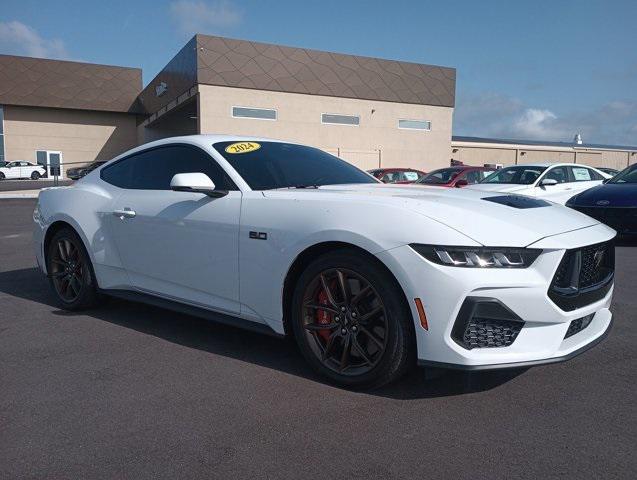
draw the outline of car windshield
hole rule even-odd
[[[501,168],[480,182],[478,183],[505,184],[510,184],[529,185],[534,183],[547,168],[548,167],[528,166],[513,166],[509,167]]]
[[[253,190],[267,190],[281,188],[301,188],[316,187],[325,185],[379,183],[374,178],[350,164],[336,157],[316,148],[302,145],[274,142],[239,141],[241,142],[220,142],[212,145],[230,164]]]
[[[450,182],[455,176],[461,172],[461,169],[455,168],[446,168],[442,169],[434,170],[417,181],[416,183],[423,184],[445,184]]]
[[[637,164],[627,168],[622,171],[615,176],[610,180],[606,183],[621,184],[637,184]]]

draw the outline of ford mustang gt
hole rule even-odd
[[[63,309],[77,310],[92,307],[105,295],[125,297],[280,336],[293,336],[309,365],[332,382],[354,388],[375,387],[394,380],[414,364],[467,369],[511,368],[566,360],[599,342],[610,328],[614,273],[614,230],[579,212],[536,198],[463,189],[386,185],[338,158],[308,146],[256,138],[198,135],[160,140],[135,148],[95,169],[73,186],[43,189],[33,214],[36,258]]]

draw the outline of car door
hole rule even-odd
[[[5,177],[8,179],[17,179],[21,178],[21,171],[20,162],[16,161],[14,162],[10,162],[7,166],[4,172],[5,172]]]
[[[541,198],[558,203],[565,203],[570,197],[574,195],[573,190],[574,186],[569,174],[568,168],[565,166],[555,166],[548,169],[538,180],[534,189],[534,195]],[[542,185],[542,180],[549,179],[556,180],[558,184],[552,185]]]
[[[28,162],[24,161],[25,162],[20,162],[20,178],[30,178],[31,175],[35,168],[33,165]]]
[[[121,194],[114,200],[108,230],[114,241],[123,265],[133,286],[141,291],[229,313],[239,313],[238,245],[239,221],[242,195],[223,170],[207,153],[197,147],[174,144],[141,152],[105,168],[100,172],[103,180],[124,187]],[[204,173],[212,179],[217,189],[228,189],[228,194],[220,198],[213,198],[201,193],[171,191],[169,182],[176,173]]]

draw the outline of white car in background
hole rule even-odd
[[[0,180],[9,179],[27,179],[38,180],[47,173],[44,167],[25,161],[11,161],[0,168]]]
[[[583,191],[601,184],[605,179],[613,177],[593,167],[570,163],[561,163],[555,164],[543,163],[503,167],[480,182],[466,187],[470,189],[494,192],[513,193],[541,198],[557,203],[564,204],[573,196]]]
[[[539,199],[466,190],[406,185],[385,185],[350,164],[317,148],[265,139],[215,135],[197,135],[159,140],[136,148],[94,170],[73,186],[42,189],[33,215],[35,252],[38,264],[49,279],[58,304],[71,311],[91,307],[105,294],[138,300],[275,335],[292,335],[309,364],[332,382],[351,387],[375,387],[394,380],[415,364],[471,369],[511,368],[566,360],[599,342],[610,329],[614,273],[614,230],[575,210]]]

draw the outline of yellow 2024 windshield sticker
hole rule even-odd
[[[258,143],[254,142],[239,142],[228,145],[225,149],[225,152],[232,154],[240,154],[252,152],[257,150],[262,146]]]

